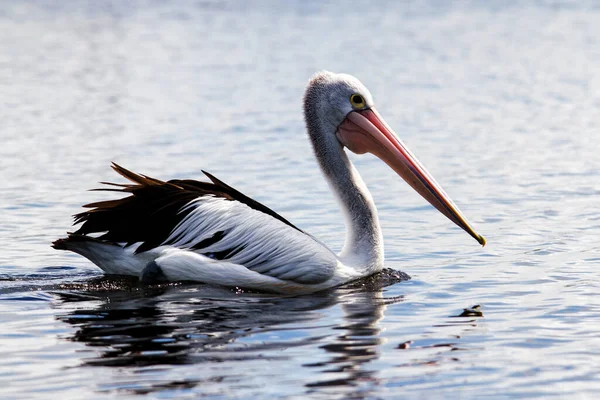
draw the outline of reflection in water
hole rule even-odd
[[[305,366],[318,367],[324,367],[323,372],[329,374],[345,373],[347,377],[327,379],[327,375],[315,382],[307,384],[308,387],[355,386],[361,382],[377,382],[376,369],[365,367],[369,362],[379,357],[378,347],[381,343],[379,321],[383,318],[386,304],[402,301],[403,297],[399,297],[387,300],[383,298],[381,288],[374,290],[355,290],[339,296],[344,314],[345,323],[334,329],[343,331],[320,348],[334,355],[328,361]],[[363,397],[369,394],[363,390],[353,394],[353,398]]]
[[[307,322],[320,316],[313,311],[333,305],[336,297],[331,293],[315,296],[295,298],[281,298],[249,294],[237,295],[226,289],[214,288],[200,285],[191,287],[169,287],[131,296],[131,292],[105,294],[106,300],[91,308],[76,309],[58,318],[79,328],[70,339],[101,348],[98,358],[86,360],[86,364],[110,366],[167,364],[178,364],[202,361],[202,354],[210,353],[210,360],[220,361],[230,357],[231,345],[237,340],[269,329],[273,330],[288,323]],[[76,297],[70,296],[65,301],[80,301]],[[289,347],[292,343],[284,343],[281,348]]]
[[[340,289],[297,297],[237,292],[227,289],[202,285],[143,288],[134,283],[122,284],[120,290],[70,291],[57,293],[61,300],[55,306],[60,309],[69,309],[68,313],[59,315],[59,319],[78,328],[68,339],[85,344],[96,349],[96,357],[85,359],[84,364],[90,366],[148,367],[159,365],[237,362],[236,374],[245,370],[240,362],[254,360],[272,360],[286,358],[285,350],[295,347],[312,345],[332,355],[325,362],[302,365],[309,369],[320,368],[320,380],[306,383],[310,391],[329,386],[355,386],[364,381],[376,381],[376,370],[364,368],[370,361],[378,358],[378,347],[381,343],[379,321],[383,318],[386,304],[401,301],[401,297],[385,300],[380,288],[407,278],[407,276],[393,271],[386,272]],[[176,387],[193,387],[201,382],[185,380],[154,384],[151,388],[143,387],[133,391],[139,393]],[[341,304],[343,319],[341,323],[324,322],[319,311]],[[101,277],[92,287],[105,287],[110,280]],[[278,333],[277,339],[262,340],[266,333]],[[302,337],[296,335],[299,323],[308,334]],[[336,377],[328,380],[329,374]]]

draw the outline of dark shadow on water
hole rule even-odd
[[[319,379],[305,384],[309,393],[333,386],[353,387],[366,382],[377,383],[376,370],[366,368],[369,362],[379,357],[379,321],[383,318],[386,305],[402,301],[402,296],[385,299],[382,291],[384,287],[409,278],[404,274],[385,269],[381,274],[332,290],[304,296],[285,296],[244,292],[204,285],[171,285],[148,287],[141,286],[134,281],[105,278],[92,279],[81,286],[53,292],[59,299],[52,304],[58,311],[58,319],[75,327],[75,332],[64,339],[84,343],[95,355],[84,360],[84,365],[111,367],[143,367],[205,363],[235,362],[240,370],[233,372],[244,374],[243,362],[250,360],[286,360],[286,350],[295,347],[312,346],[309,351],[328,354],[324,362],[301,365],[312,370]],[[176,381],[126,390],[141,394],[173,387],[192,387],[203,382]],[[342,323],[324,318],[324,310],[337,305],[343,310]],[[254,336],[277,331],[277,340],[254,340]],[[309,332],[303,335],[285,333],[295,331]],[[336,377],[327,379],[328,374]]]

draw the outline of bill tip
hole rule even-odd
[[[481,235],[477,234],[476,240],[482,245],[483,248],[486,244],[487,243],[485,237],[484,237]]]

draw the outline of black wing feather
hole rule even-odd
[[[237,201],[277,219],[300,232],[301,230],[272,210],[226,184],[207,172],[202,171],[213,182],[205,182],[190,180],[171,180],[166,182],[130,171],[113,162],[112,169],[133,183],[126,184],[103,183],[112,186],[101,190],[130,193],[129,197],[92,203],[83,206],[91,209],[74,215],[75,224],[83,224],[73,235],[80,240],[82,236],[97,233],[103,233],[95,239],[110,242],[133,244],[142,242],[135,252],[143,252],[161,245],[169,236],[173,230],[189,213],[191,209],[182,210],[186,204],[199,197],[206,196],[218,197],[231,201]],[[61,241],[69,240],[70,237]]]

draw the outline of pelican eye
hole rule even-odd
[[[366,106],[366,103],[364,97],[359,94],[352,94],[350,97],[350,101],[353,107],[356,108],[362,108]]]

